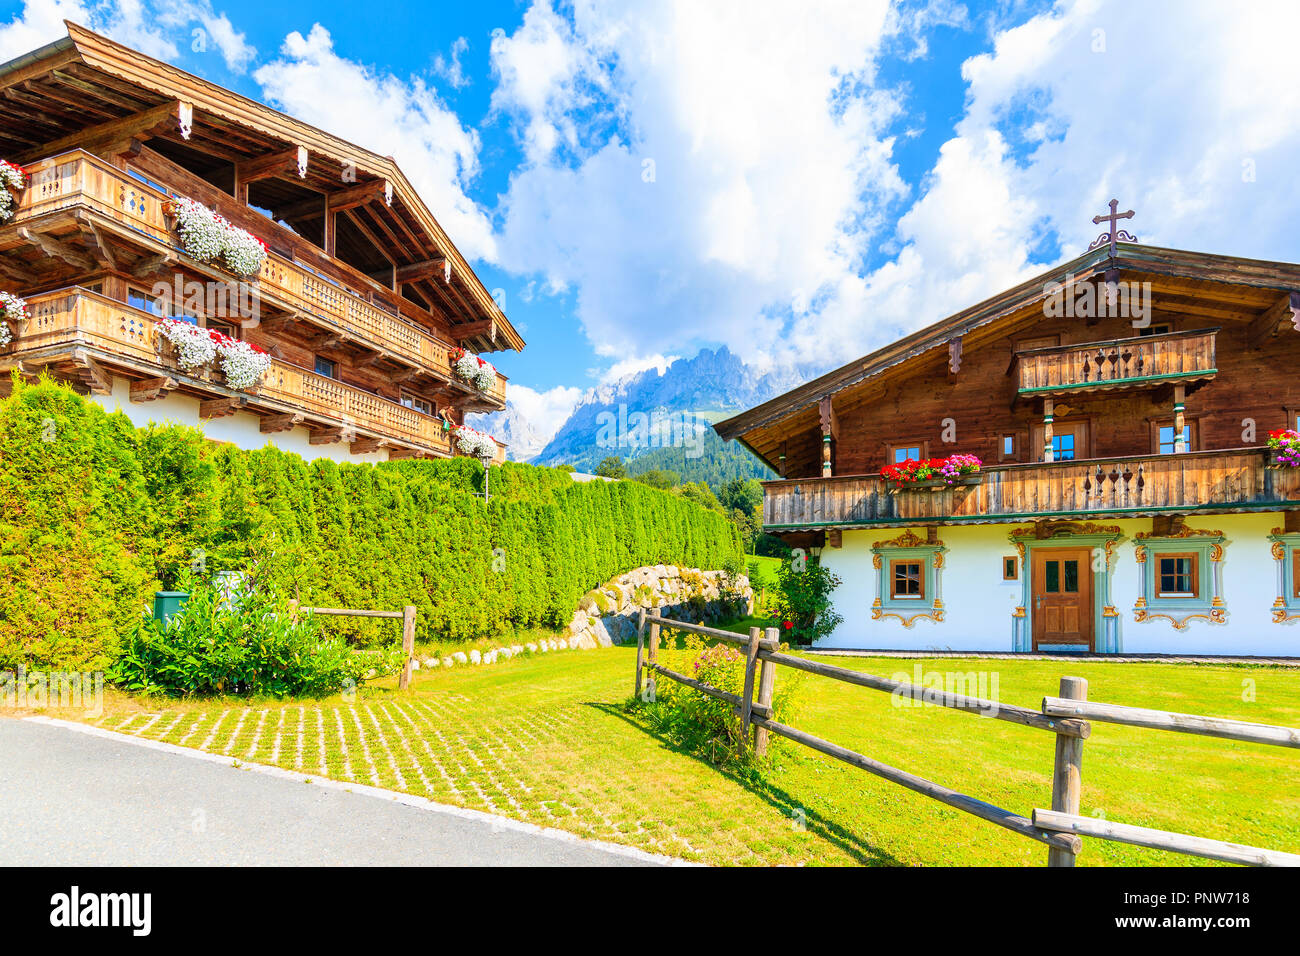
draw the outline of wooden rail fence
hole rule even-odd
[[[753,753],[762,756],[772,733],[1047,845],[1049,866],[1073,867],[1085,836],[1241,864],[1264,866],[1300,866],[1300,855],[1080,816],[1083,744],[1097,721],[1300,749],[1300,730],[1275,726],[1087,701],[1087,680],[1077,677],[1062,677],[1058,697],[1045,697],[1039,710],[919,686],[780,652],[777,628],[751,628],[747,636],[643,612],[639,614],[635,690],[638,699],[648,687],[643,673],[663,676],[731,705],[741,720],[741,748],[748,747],[751,730]],[[891,766],[772,719],[776,667],[785,666],[838,681],[1050,732],[1056,740],[1050,809],[1035,809],[1028,818]],[[738,696],[681,674],[658,663],[658,645],[664,627],[743,647],[746,653],[743,692]]]
[[[295,600],[291,604],[295,614],[300,611],[319,615],[393,619],[400,619],[402,623],[402,645],[405,656],[402,670],[399,677],[398,688],[405,689],[409,686],[412,672],[412,662],[414,654],[414,641],[417,610],[415,606],[406,606],[400,611],[387,611],[310,607],[301,607]]]

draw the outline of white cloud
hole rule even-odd
[[[1287,2],[1253,5],[1251,17],[1233,16],[1211,0],[1138,4],[1081,0],[1064,4],[995,35],[993,50],[964,63],[968,108],[928,177],[923,193],[897,224],[903,247],[893,260],[859,281],[847,280],[825,310],[797,321],[791,339],[808,349],[825,340],[853,343],[834,358],[843,361],[1022,281],[1049,264],[1033,254],[1044,235],[1059,236],[1063,259],[1078,255],[1101,230],[1090,222],[1113,196],[1139,215],[1124,225],[1152,244],[1242,256],[1291,260],[1300,259],[1300,237],[1292,225],[1300,212],[1300,194],[1287,170],[1300,147],[1300,88],[1287,54],[1288,38],[1300,28],[1300,6]]]
[[[260,67],[253,75],[270,102],[304,120],[396,160],[461,251],[471,258],[495,259],[496,249],[492,226],[484,212],[466,193],[478,170],[479,137],[418,77],[402,80],[389,73],[380,72],[337,55],[329,31],[317,23],[305,37],[296,31],[287,36],[277,59]]]
[[[470,84],[470,78],[465,74],[460,59],[469,46],[469,42],[466,37],[460,36],[452,44],[447,58],[440,53],[435,56],[433,64],[435,73],[442,77],[455,89],[460,89]]]
[[[964,8],[945,2],[887,12],[883,6],[828,3],[793,14],[785,3],[577,3],[569,18],[538,2],[517,32],[492,44],[499,110],[513,117],[528,157],[503,201],[502,264],[540,275],[550,289],[574,292],[579,317],[598,354],[622,360],[719,341],[751,360],[802,358],[841,363],[1040,272],[1059,238],[1062,258],[1076,255],[1098,232],[1089,221],[1113,195],[1139,211],[1132,228],[1146,242],[1245,256],[1300,259],[1300,194],[1289,171],[1300,148],[1300,89],[1289,44],[1300,26],[1300,5],[1284,0],[1251,4],[1249,15],[1232,13],[1213,0],[1135,4],[1114,0],[1065,0],[1027,20],[1022,6],[1008,6],[991,22],[991,50],[963,64],[967,108],[913,197],[891,164],[892,130],[916,126],[894,93],[878,86],[874,65],[910,30],[968,22]],[[863,258],[872,249],[893,249],[888,260],[864,270]],[[924,34],[917,36],[903,59],[925,52]],[[593,109],[613,122],[581,128]],[[586,133],[566,147],[565,129]]]
[[[600,384],[614,384],[626,378],[654,368],[661,376],[669,366],[681,356],[673,355],[653,354],[653,355],[633,357],[616,362],[602,373],[598,373]]]
[[[777,345],[785,316],[797,299],[810,300],[854,274],[884,220],[885,207],[906,192],[890,161],[891,142],[882,133],[897,111],[896,101],[871,89],[875,59],[890,24],[886,2],[827,2],[801,7],[797,17],[783,3],[577,3],[570,21],[538,2],[515,34],[494,40],[491,56],[501,83],[493,100],[498,110],[513,116],[529,162],[514,177],[503,203],[502,264],[517,271],[541,273],[552,290],[576,289],[577,313],[598,355],[634,358],[705,341],[722,341],[750,356]],[[565,143],[569,130],[581,132],[572,149]]]
[[[549,441],[569,417],[584,391],[576,387],[558,386],[545,391],[538,391],[529,387],[511,382],[509,389],[509,400],[521,413],[535,435],[544,443]]]
[[[214,44],[230,70],[242,73],[256,57],[256,50],[246,42],[245,35],[234,28],[226,14],[215,12],[209,0],[161,0],[153,4],[140,0],[116,0],[110,3],[86,3],[81,0],[26,0],[21,11],[7,24],[0,24],[0,62],[29,52],[66,35],[64,19],[80,24],[158,59],[175,61],[181,54],[173,34],[183,34],[183,45],[194,53],[206,53],[209,40]]]

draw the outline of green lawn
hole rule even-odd
[[[781,742],[765,784],[751,784],[664,744],[626,706],[633,682],[634,649],[608,649],[554,653],[482,667],[419,672],[407,694],[383,685],[362,692],[355,701],[148,703],[113,694],[99,725],[248,760],[418,793],[439,800],[712,864],[1043,865],[1046,847],[857,770]],[[1300,764],[1294,750],[1098,724],[1084,746],[1083,814],[1300,852]],[[794,725],[883,761],[1025,815],[1050,803],[1052,734],[936,707],[895,707],[889,695],[810,676],[802,678]],[[1300,676],[1294,671],[1248,667],[948,659],[924,661],[925,671],[995,671],[1001,701],[1036,707],[1066,673],[1088,677],[1092,699],[1300,726]],[[1195,865],[1195,859],[1085,838],[1079,865]],[[886,675],[912,671],[914,660],[837,658],[837,663]],[[778,681],[797,679],[785,668]],[[1252,684],[1255,700],[1242,700]]]

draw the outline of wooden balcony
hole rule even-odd
[[[1268,469],[1266,448],[1244,448],[1179,454],[985,467],[979,484],[950,487],[895,490],[878,475],[781,480],[764,482],[764,527],[770,531],[829,528],[878,527],[912,524],[1009,523],[1034,518],[1134,517],[1173,513],[1266,511],[1281,508],[1300,509],[1300,469]]]
[[[275,359],[262,385],[253,392],[239,392],[226,387],[220,371],[183,372],[175,362],[169,347],[157,332],[154,316],[84,289],[70,289],[29,298],[31,318],[15,331],[14,341],[0,352],[0,366],[21,363],[25,369],[66,364],[106,367],[135,380],[166,377],[174,388],[213,402],[226,415],[238,407],[263,416],[302,415],[300,424],[313,432],[313,444],[350,439],[355,432],[354,450],[379,448],[382,441],[395,448],[443,457],[453,453],[443,422],[361,389]]]
[[[1167,384],[1193,385],[1207,381],[1216,374],[1215,341],[1217,329],[1162,334],[1021,351],[1016,353],[1012,370],[1017,378],[1018,394],[1022,397],[1062,395],[1110,390],[1152,388]]]
[[[256,280],[258,294],[271,306],[303,317],[378,352],[386,352],[429,371],[456,386],[468,398],[483,397],[490,406],[504,407],[507,380],[499,374],[495,386],[484,394],[458,380],[452,371],[448,353],[455,347],[420,327],[376,305],[339,275],[329,275],[271,252]],[[77,207],[92,210],[184,255],[164,206],[172,196],[79,149],[28,165],[31,183],[21,196],[10,224],[20,224],[52,213]]]

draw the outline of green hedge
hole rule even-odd
[[[375,608],[419,607],[419,640],[474,639],[525,627],[563,625],[585,591],[632,567],[659,562],[717,569],[742,557],[734,527],[722,514],[635,482],[576,484],[562,471],[511,463],[491,469],[491,505],[482,498],[483,467],[475,460],[399,461],[376,465],[313,461],[270,447],[251,452],[205,441],[197,428],[155,425],[141,430],[58,384],[17,384],[0,408],[0,667],[98,668],[108,662],[119,639],[158,587],[169,587],[186,566],[207,571],[253,569],[307,605]],[[360,643],[393,636],[383,623],[339,618],[335,626]]]

